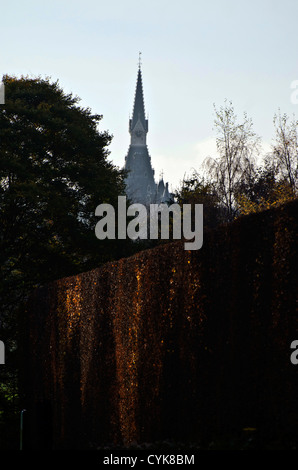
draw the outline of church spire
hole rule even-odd
[[[141,52],[139,56],[137,82],[134,101],[133,115],[129,122],[129,131],[131,136],[131,140],[128,152],[125,158],[125,168],[127,175],[125,179],[126,187],[126,193],[131,201],[147,205],[162,202],[171,196],[168,193],[168,186],[165,187],[163,180],[157,185],[154,178],[154,171],[151,164],[151,158],[148,151],[146,141],[148,130],[148,121],[145,117],[145,113],[142,78],[141,65]]]
[[[139,58],[139,65],[138,72],[136,89],[134,103],[133,113],[132,118],[129,123],[129,131],[132,132],[135,128],[137,123],[141,124],[142,129],[144,132],[148,132],[148,121],[145,116],[145,111],[143,91],[142,77],[140,57]]]

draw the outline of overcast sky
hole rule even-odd
[[[141,51],[145,106],[149,119],[148,147],[157,178],[163,169],[165,179],[174,190],[184,175],[199,167],[204,157],[214,154],[213,103],[220,108],[225,99],[231,100],[240,119],[245,110],[252,119],[255,130],[262,138],[266,150],[274,139],[273,116],[279,109],[291,116],[298,113],[298,105],[291,101],[291,83],[298,79],[298,0],[292,0],[186,0],[182,1],[168,0],[111,0],[104,2],[97,0],[53,0],[49,2],[32,0],[11,0],[1,3],[0,51],[0,74],[7,74],[51,77],[53,81],[59,79],[60,86],[66,91],[79,96],[83,107],[90,107],[94,113],[104,114],[100,128],[113,134],[110,159],[122,168],[129,144],[128,121],[132,109],[136,83],[139,51]]]

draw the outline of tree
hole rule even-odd
[[[243,122],[238,123],[232,102],[228,103],[226,101],[224,106],[221,106],[218,111],[214,105],[215,113],[215,129],[217,133],[216,143],[219,156],[216,158],[208,158],[205,162],[205,166],[218,194],[221,204],[226,208],[228,220],[232,221],[237,212],[237,202],[235,197],[236,189],[240,182],[249,177],[253,170],[254,155],[259,151],[259,138],[253,130],[252,122],[244,112]]]
[[[222,209],[219,205],[219,199],[213,185],[200,176],[198,172],[194,170],[190,176],[184,177],[180,188],[175,193],[175,198],[180,206],[183,207],[183,204],[191,204],[192,214],[194,214],[194,209],[195,204],[203,204],[204,218],[204,229],[208,228],[212,229],[219,225],[224,219],[224,215]]]
[[[276,207],[289,201],[295,198],[295,194],[288,181],[278,179],[276,167],[269,162],[266,158],[264,166],[257,169],[253,178],[246,181],[241,182],[238,187],[236,193],[236,197],[239,215],[245,215],[251,213],[255,213],[264,210]]]
[[[3,80],[6,86],[6,103],[0,110],[1,147],[0,152],[0,186],[1,248],[2,260],[9,271],[16,268],[22,271],[36,267],[36,280],[43,278],[56,277],[64,272],[87,268],[108,258],[117,257],[117,244],[110,244],[110,251],[94,237],[95,207],[102,202],[107,202],[116,206],[117,196],[124,193],[123,173],[107,160],[109,153],[107,149],[112,137],[105,131],[99,132],[97,126],[103,116],[91,114],[90,109],[80,108],[77,104],[79,99],[63,92],[57,83],[51,83],[49,79],[18,79],[6,76]],[[47,274],[41,272],[41,266],[47,262]]]
[[[287,114],[281,115],[280,110],[279,113],[275,115],[273,120],[276,134],[275,141],[273,148],[272,156],[277,168],[280,177],[288,182],[294,192],[298,189],[298,135],[297,131],[298,127],[298,122],[294,116],[290,122]]]
[[[22,305],[33,288],[49,281],[91,269],[109,260],[119,258],[137,249],[129,240],[97,240],[94,229],[96,224],[95,209],[102,202],[110,203],[117,209],[117,196],[124,193],[124,173],[110,162],[108,147],[112,137],[108,132],[98,130],[102,116],[79,106],[79,98],[64,92],[57,82],[52,83],[50,79],[4,76],[5,90],[5,104],[0,106],[0,268],[1,275],[0,290],[1,311],[0,316],[0,338],[5,344],[6,365],[0,369],[0,399],[1,409],[0,432],[17,429],[12,415],[17,403],[17,382],[19,363],[18,341],[23,312]]]
[[[78,106],[79,99],[71,94],[65,94],[57,82],[52,83],[49,79],[4,76],[6,95],[5,104],[0,106],[0,242],[1,277],[0,290],[1,303],[0,332],[8,350],[12,350],[9,345],[15,340],[16,321],[15,313],[19,304],[32,288],[49,281],[93,268],[109,260],[118,258],[127,253],[129,241],[97,240],[94,229],[96,223],[95,208],[104,201],[117,207],[117,197],[124,193],[124,174],[108,160],[109,152],[107,148],[112,138],[107,132],[98,129],[102,116]]]

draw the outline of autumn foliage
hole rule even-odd
[[[25,371],[23,382],[23,400],[31,420],[32,444],[39,442],[46,427],[52,423],[53,448],[87,448],[103,445],[125,445],[171,439],[182,441],[210,442],[215,435],[232,434],[240,435],[250,429],[260,441],[297,439],[298,385],[298,371],[290,361],[290,344],[298,336],[297,297],[297,256],[298,200],[277,208],[240,218],[231,224],[206,233],[202,250],[185,252],[183,241],[166,244],[79,275],[58,280],[34,292],[27,306],[23,344]],[[48,406],[48,419],[38,429],[38,420],[34,421],[36,406]]]

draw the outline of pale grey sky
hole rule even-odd
[[[214,151],[213,102],[219,107],[227,99],[232,101],[240,118],[245,110],[253,121],[255,130],[262,138],[267,149],[274,137],[273,114],[279,111],[298,115],[298,105],[291,101],[291,83],[298,79],[298,0],[218,0],[198,1],[152,0],[148,1],[126,0],[110,0],[106,2],[95,0],[54,0],[50,2],[31,0],[11,0],[1,4],[0,55],[0,74],[51,76],[53,80],[58,79],[63,89],[80,97],[82,106],[91,108],[93,112],[103,114],[101,129],[108,130],[115,136],[110,147],[112,161],[121,168],[129,145],[128,120],[132,110],[137,74],[138,53],[142,50],[142,64],[145,106],[149,119],[148,146],[157,177],[162,169],[165,179],[172,183],[172,190],[178,185],[184,174],[199,166],[203,159]]]

